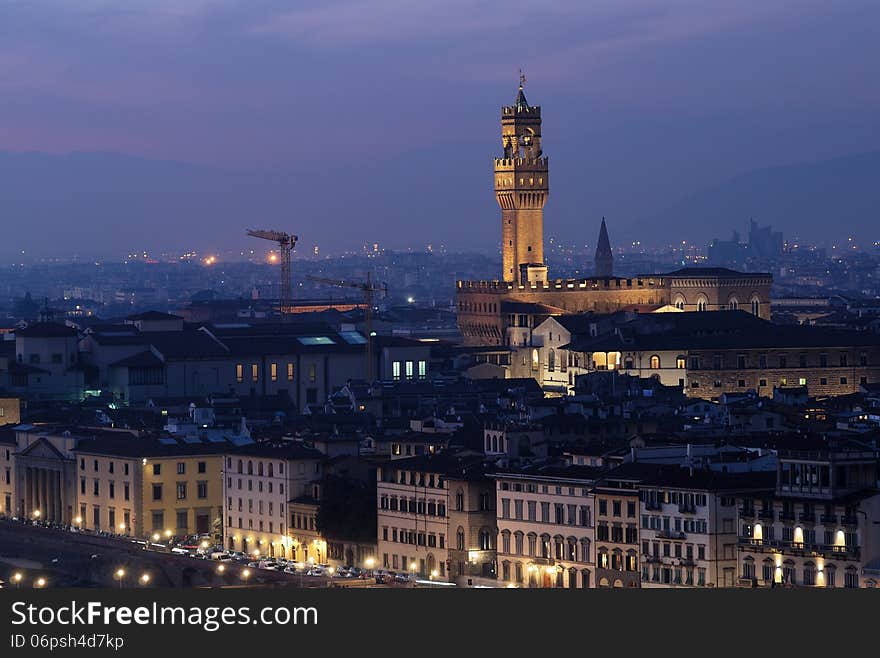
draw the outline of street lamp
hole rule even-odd
[[[140,579],[141,585],[145,586],[149,584],[151,580],[151,576],[147,573],[145,573],[141,575]]]
[[[118,580],[120,589],[122,588],[122,584],[126,573],[123,568],[118,568],[114,574],[114,578]]]
[[[47,582],[45,578],[41,577],[36,580],[34,584],[35,588],[43,588],[46,586]]]
[[[83,519],[81,516],[77,516],[74,520],[74,525],[79,526],[81,526],[83,521]]]
[[[125,523],[120,523],[118,527],[120,532],[120,533],[124,533],[126,529],[126,527]]]
[[[41,510],[37,509],[33,511],[33,515],[35,519],[39,519],[41,516]]]
[[[217,566],[217,573],[221,575],[225,572],[225,565],[221,564]]]
[[[161,539],[161,535],[157,532],[155,532],[152,536],[152,540],[157,543]]]
[[[12,576],[12,580],[16,585],[16,587],[19,587],[21,582],[23,578],[23,576],[21,572],[15,572]]]
[[[409,566],[411,574],[412,579],[414,579],[418,565],[415,561],[412,561]]]
[[[242,580],[247,581],[251,574],[250,570],[246,568],[242,570],[241,575]]]
[[[172,534],[172,530],[168,529],[166,529],[164,533],[164,536],[168,539],[170,539],[173,533]]]

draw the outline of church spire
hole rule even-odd
[[[598,277],[613,277],[613,253],[611,247],[605,220],[603,216],[601,224],[597,246],[595,254],[595,275]]]

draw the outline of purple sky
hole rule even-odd
[[[551,180],[560,180],[548,211],[548,233],[568,231],[603,214],[618,218],[618,227],[631,227],[653,207],[667,205],[705,185],[754,168],[819,159],[880,148],[880,4],[873,0],[781,0],[765,1],[653,0],[316,0],[296,3],[273,0],[153,0],[44,2],[0,1],[0,151],[104,151],[247,170],[331,170],[416,152],[460,159],[487,171],[473,189],[486,191],[488,203],[477,212],[493,213],[487,159],[498,152],[498,107],[513,100],[518,67],[526,70],[528,99],[545,107],[545,150],[551,158]],[[436,230],[413,233],[410,245],[444,241],[457,247],[455,237]],[[490,213],[480,239],[496,239],[497,217]],[[586,240],[595,239],[592,222]]]

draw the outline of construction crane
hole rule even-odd
[[[366,368],[367,382],[372,385],[374,377],[373,338],[372,324],[373,304],[373,297],[376,292],[387,296],[387,284],[377,285],[372,283],[369,271],[365,282],[339,280],[307,275],[308,280],[333,286],[357,289],[363,293],[365,306],[365,323],[366,343],[365,347],[367,364]]]
[[[297,236],[283,232],[271,230],[254,230],[248,229],[246,235],[278,243],[281,261],[281,277],[279,310],[282,316],[289,311],[292,302],[291,281],[291,252],[298,240]]]

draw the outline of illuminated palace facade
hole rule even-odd
[[[597,276],[583,279],[550,279],[543,252],[543,210],[549,194],[549,159],[542,152],[541,107],[528,104],[521,82],[515,103],[501,109],[502,157],[494,159],[494,185],[496,199],[501,209],[502,275],[497,281],[457,281],[457,306],[459,326],[467,346],[508,345],[507,330],[524,317],[522,303],[531,304],[535,315],[561,315],[587,312],[610,313],[628,306],[653,306],[670,310],[710,311],[740,308],[769,320],[771,275],[766,273],[743,273],[721,268],[688,267],[671,273],[622,278],[613,275],[613,261],[603,220],[597,252]]]

